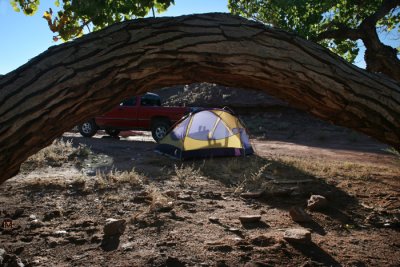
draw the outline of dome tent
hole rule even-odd
[[[180,120],[158,144],[156,151],[176,158],[183,159],[205,157],[230,156],[241,156],[253,154],[253,150],[247,133],[245,128],[239,119],[232,112],[225,109],[206,109],[193,112]]]

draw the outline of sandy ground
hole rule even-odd
[[[85,144],[93,152],[78,164],[69,162],[58,167],[51,166],[24,172],[0,185],[0,220],[12,217],[13,229],[3,229],[0,238],[0,262],[5,266],[21,263],[27,266],[400,266],[400,166],[398,158],[384,151],[385,146],[367,139],[356,143],[334,139],[311,143],[303,138],[280,138],[279,134],[270,133],[270,139],[257,138],[252,141],[257,155],[244,158],[228,158],[192,161],[182,163],[154,153],[155,144],[148,132],[128,132],[118,140],[101,134],[89,139],[72,132],[64,134],[64,138],[72,141],[74,145]],[[250,168],[250,162],[268,163],[268,172],[263,177],[273,185],[258,198],[245,198],[237,192],[238,185],[233,177],[239,176],[247,170],[228,170],[223,166]],[[123,171],[132,169],[143,181],[117,182],[99,178],[101,172],[106,173],[111,169]],[[122,234],[111,238],[105,236],[103,230],[107,218],[124,219],[126,226]],[[293,242],[284,239],[285,231],[292,228],[303,228],[311,232],[311,241]],[[328,207],[318,211],[307,210],[307,200],[314,194],[326,196]],[[288,211],[294,206],[304,208],[312,220],[304,223],[293,222]],[[256,223],[241,223],[239,217],[243,215],[261,215],[261,220]],[[177,175],[177,168],[188,170],[186,174]],[[300,166],[313,170],[306,173]]]

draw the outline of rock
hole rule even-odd
[[[29,220],[32,221],[37,219],[36,215],[32,214],[29,216]]]
[[[44,224],[44,223],[38,220],[39,219],[36,219],[32,220],[30,224],[30,228],[39,228],[45,225]]]
[[[88,176],[96,176],[96,174],[97,174],[95,170],[91,169],[90,169],[88,170],[87,170],[85,174]]]
[[[0,265],[2,266],[4,258],[6,254],[6,251],[5,250],[0,248]]]
[[[152,201],[152,197],[150,196],[148,192],[144,191],[140,191],[133,197],[132,202],[137,203],[150,203]]]
[[[313,210],[321,210],[327,207],[328,202],[327,201],[325,197],[320,195],[312,195],[308,201],[308,206],[307,204],[308,209]]]
[[[60,211],[61,210],[55,210],[45,213],[43,220],[44,221],[49,221],[57,217],[60,217],[62,215]]]
[[[219,223],[219,218],[212,216],[208,218],[211,223]]]
[[[16,209],[12,217],[13,221],[14,220],[22,216],[24,212],[24,210],[20,208],[18,209]]]
[[[174,206],[174,202],[170,201],[168,202],[157,202],[155,205],[155,210],[157,210],[159,212],[169,212],[173,210]]]
[[[172,198],[176,199],[178,195],[178,193],[176,191],[172,190],[168,190],[164,192],[165,195]]]
[[[291,188],[283,187],[271,187],[266,193],[271,196],[274,197],[287,197],[291,195],[292,193],[293,192],[298,190],[298,187],[289,187]]]
[[[206,199],[210,199],[219,200],[223,199],[222,194],[218,192],[208,191],[206,192],[202,192],[198,195],[201,197]]]
[[[130,251],[133,250],[134,243],[132,242],[128,242],[121,245],[122,250],[126,251]]]
[[[1,266],[18,267],[24,267],[25,265],[23,264],[21,259],[15,255],[6,254],[5,253],[2,261],[2,265]]]
[[[23,236],[19,239],[23,242],[27,242],[26,243],[32,242],[33,238],[33,236]]]
[[[260,247],[266,247],[271,246],[277,243],[277,241],[273,237],[262,235],[258,235],[260,236],[253,237],[250,241],[252,245]]]
[[[177,197],[178,200],[189,201],[194,201],[194,199],[191,195],[187,194],[179,194]]]
[[[263,195],[264,191],[255,191],[251,192],[246,192],[239,195],[243,198],[248,198],[252,199],[255,198],[259,198]]]
[[[119,244],[120,242],[119,237],[121,236],[117,235],[113,235],[111,236],[104,236],[104,238],[102,240],[100,247],[105,251],[112,251],[118,249]]]
[[[58,230],[54,232],[54,235],[57,236],[62,236],[67,234],[67,231],[63,230]]]
[[[242,215],[244,216],[240,216],[239,219],[240,220],[242,224],[247,223],[255,223],[260,221],[261,219],[261,215]]]
[[[215,251],[227,253],[227,252],[231,252],[233,249],[231,245],[227,244],[220,244],[222,245],[217,245],[209,246],[208,249],[210,251]]]
[[[248,262],[243,266],[246,267],[267,267],[274,266],[274,265],[267,263],[259,261],[250,261],[252,262]]]
[[[227,231],[228,231],[239,235],[243,233],[242,232],[240,229],[232,227],[228,228]]]
[[[53,248],[64,243],[66,243],[66,240],[58,238],[51,237],[47,237],[46,239],[47,243],[51,249],[52,248]]]
[[[85,240],[84,236],[78,235],[73,235],[68,237],[69,242],[70,242],[77,245],[82,245],[86,243],[86,238]]]
[[[172,266],[179,267],[183,267],[187,266],[187,264],[179,259],[174,257],[171,257],[169,256],[166,261],[165,264],[165,266]]]
[[[290,208],[289,213],[289,214],[293,221],[298,222],[311,222],[312,220],[312,218],[305,212],[303,208],[293,206],[295,207]]]
[[[116,235],[118,236],[123,234],[125,230],[126,226],[126,222],[124,219],[120,219],[108,218],[106,221],[106,223],[103,230],[105,236],[112,236]]]
[[[306,243],[311,242],[311,232],[303,228],[292,228],[294,229],[289,229],[285,231],[283,238],[287,241],[289,242]]]
[[[22,245],[21,247],[17,247],[14,251],[14,252],[16,255],[20,255],[24,250],[24,248]]]

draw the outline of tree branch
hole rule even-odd
[[[344,40],[349,39],[355,41],[364,37],[362,32],[358,29],[353,29],[349,27],[342,23],[333,23],[328,27],[331,28],[335,26],[336,26],[337,29],[329,30],[327,30],[318,35],[315,41],[320,41],[326,39],[331,39]]]

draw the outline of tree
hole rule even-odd
[[[156,8],[158,12],[163,12],[172,4],[174,4],[174,0],[62,0],[61,5],[59,0],[55,0],[55,6],[62,9],[55,14],[51,8],[42,16],[47,22],[51,31],[58,34],[52,38],[57,41],[60,38],[64,40],[69,40],[83,35],[85,27],[90,31],[92,29],[96,31],[115,23],[134,18],[146,16],[152,8]],[[22,11],[27,15],[33,15],[37,10],[41,0],[11,0],[10,2],[16,11]]]
[[[232,87],[239,87],[260,90],[287,101],[291,105],[323,119],[367,134],[398,149],[400,148],[400,84],[383,76],[367,72],[350,64],[318,45],[292,34],[235,16],[220,13],[184,16],[171,18],[143,19],[123,22],[63,44],[50,48],[24,65],[0,78],[0,182],[4,181],[17,173],[20,165],[25,159],[50,143],[54,139],[77,124],[107,111],[128,96],[168,86],[198,82],[210,82]]]
[[[367,71],[383,73],[400,82],[400,62],[397,56],[399,52],[400,46],[396,49],[382,43],[378,36],[378,32],[383,33],[393,30],[400,31],[399,23],[400,5],[400,0],[315,0],[229,0],[229,9],[234,13],[294,32],[307,39],[318,42],[352,63],[359,52],[357,40],[362,40],[366,49],[364,58],[367,66]]]

